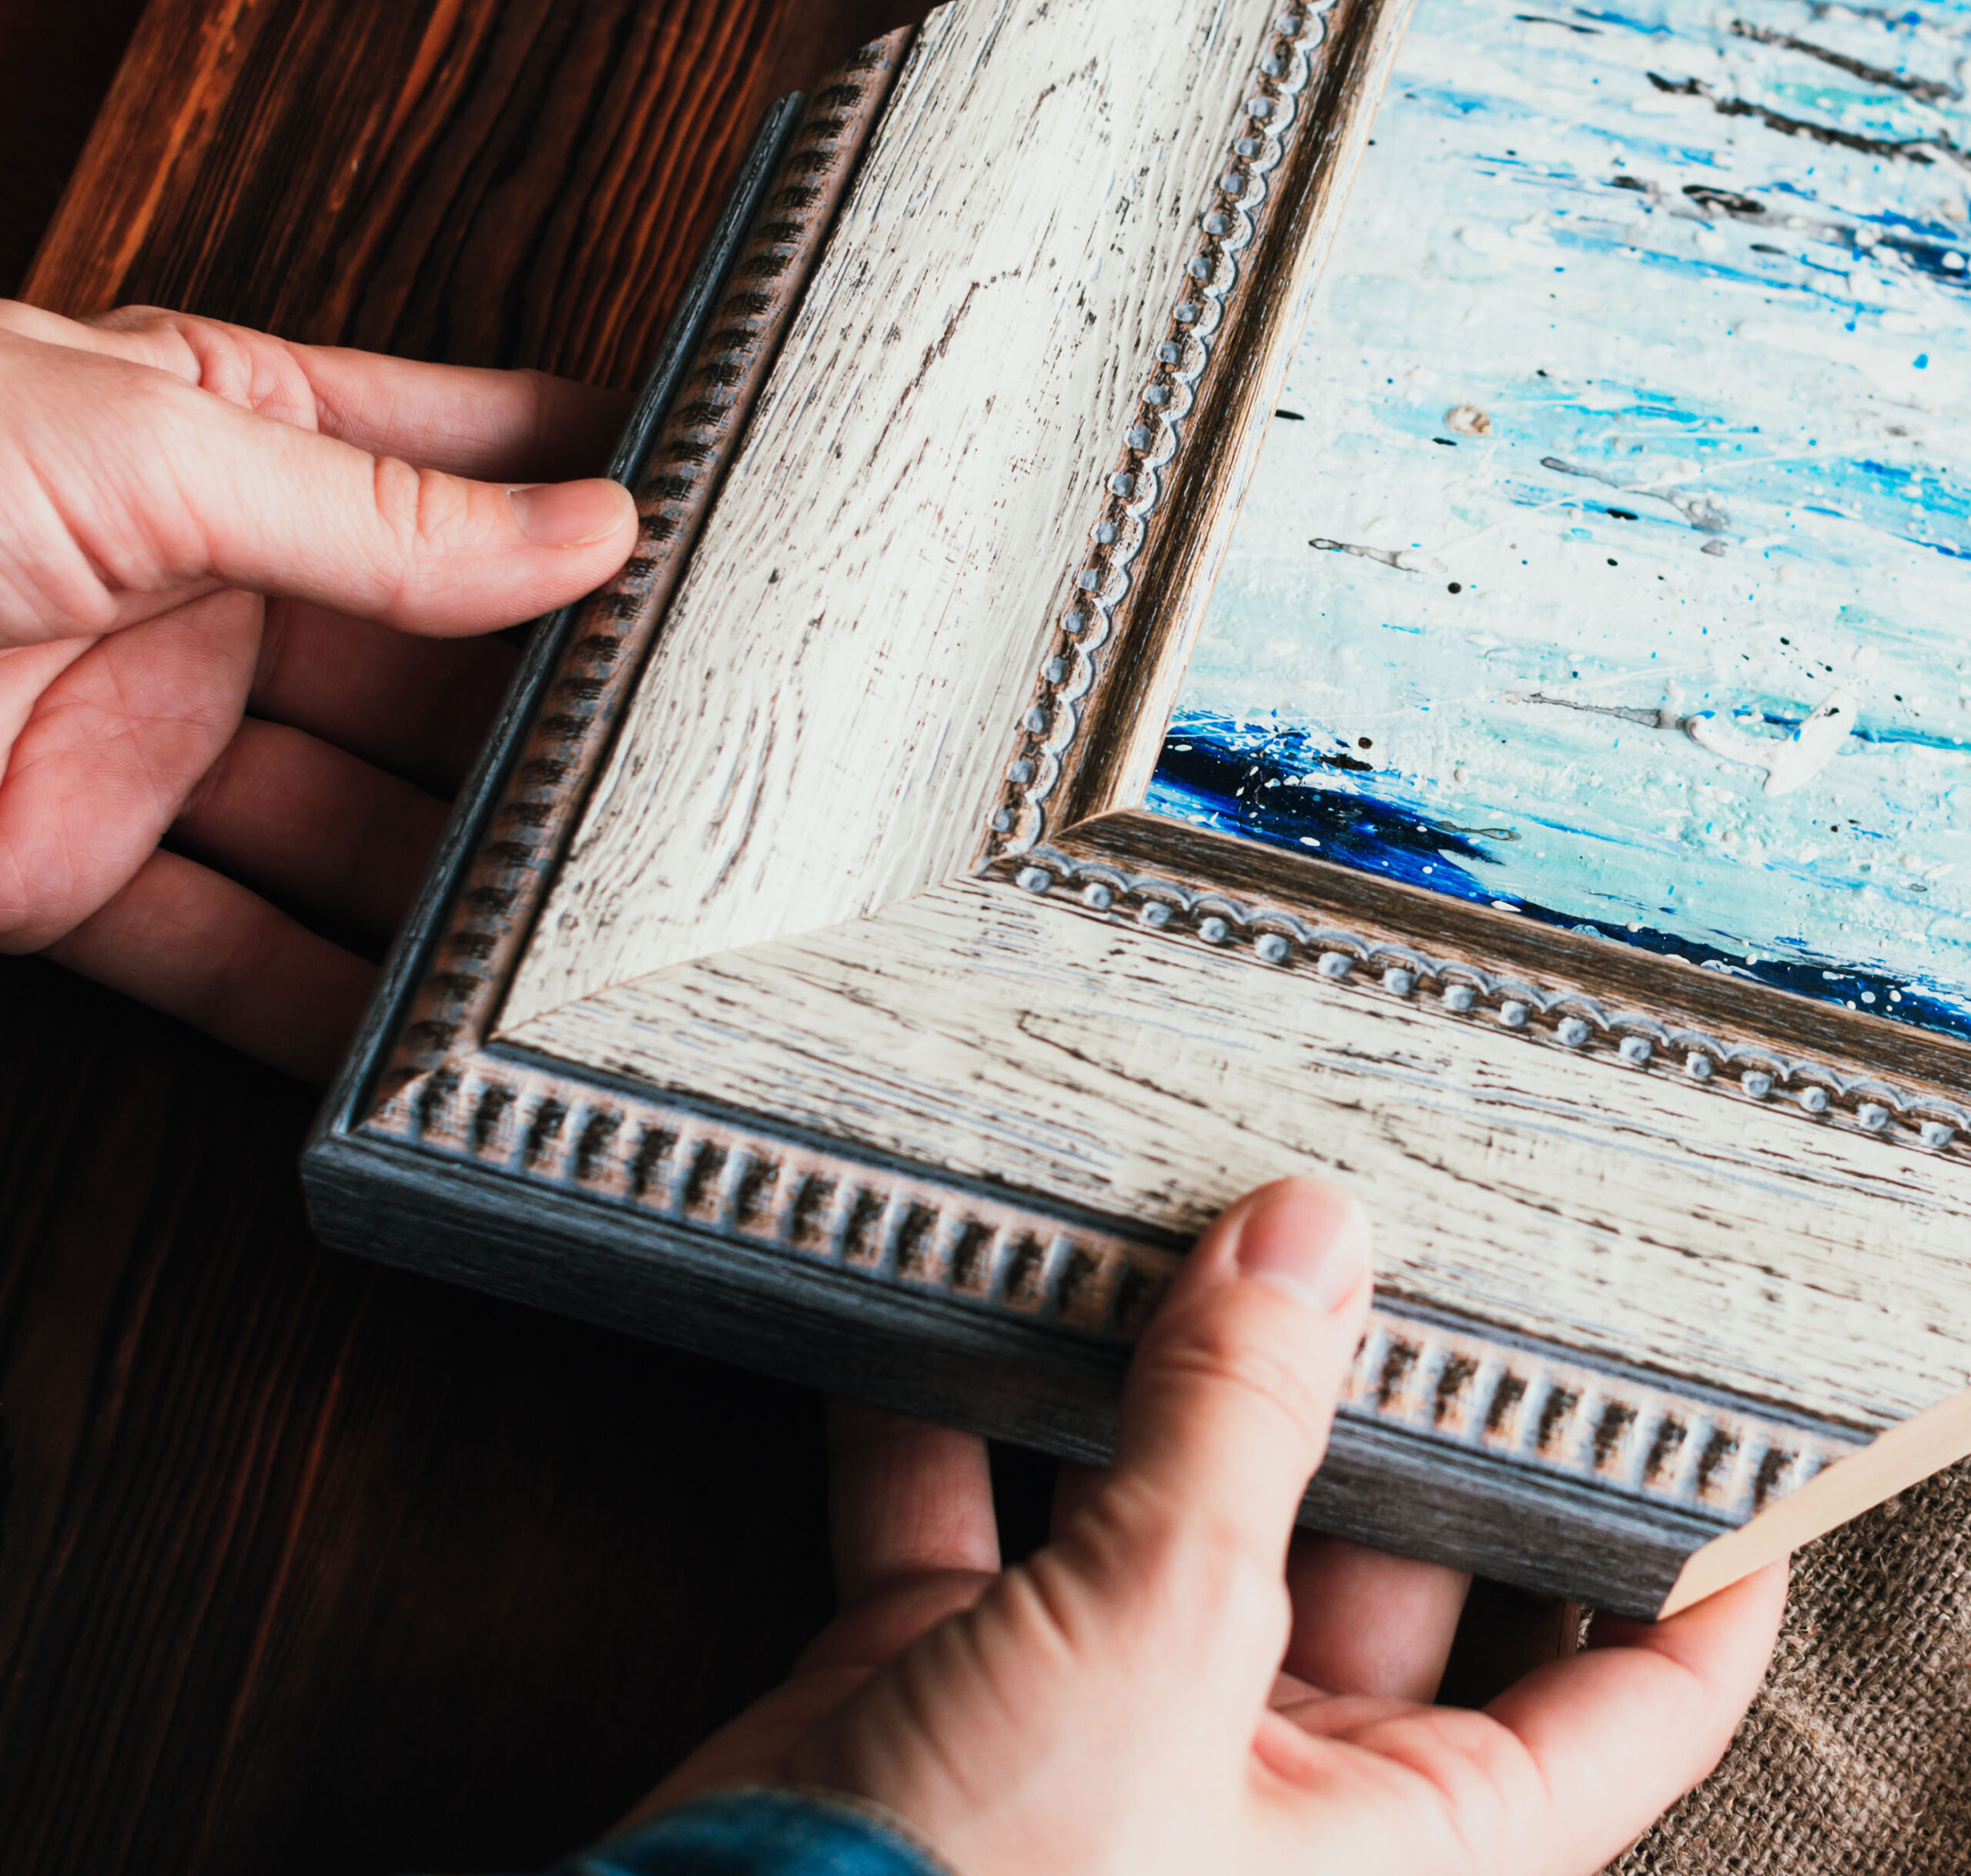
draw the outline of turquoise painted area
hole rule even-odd
[[[1764,0],[1724,12],[1688,0],[1530,15],[1494,0],[1421,0],[1286,393],[1235,533],[1151,794],[1154,808],[1421,884],[1956,1034],[1971,1031],[1971,120],[1957,75],[1971,56],[1971,4],[1896,12]],[[1842,701],[1846,733],[1799,787],[1769,793],[1762,768],[1819,706]],[[1685,731],[1694,719],[1731,733],[1705,747]]]

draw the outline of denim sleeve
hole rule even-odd
[[[715,1792],[668,1811],[557,1866],[551,1876],[952,1876],[948,1868],[900,1824],[848,1801],[808,1793],[759,1788]]]

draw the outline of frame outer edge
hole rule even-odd
[[[341,1071],[327,1091],[303,1149],[303,1181],[316,1154],[331,1139],[353,1125],[383,1067],[517,754],[520,741],[562,656],[583,602],[577,601],[538,624],[468,778],[459,793],[420,892],[393,945]],[[796,92],[771,105],[742,162],[703,252],[679,299],[607,473],[632,487],[714,311],[718,299],[798,122],[805,98]]]
[[[313,1154],[311,1203],[335,1239],[370,1257],[804,1385],[841,1392],[1083,1463],[1103,1463],[1111,1449],[1126,1349],[1026,1322],[979,1316],[906,1289],[846,1293],[828,1269],[737,1248],[714,1233],[572,1209],[561,1194],[530,1192],[475,1166],[432,1169],[416,1151],[344,1136],[326,1142]],[[1729,1527],[1683,1510],[1621,1502],[1586,1486],[1529,1477],[1501,1463],[1429,1452],[1399,1434],[1340,1417],[1303,1505],[1303,1521],[1363,1542],[1645,1619],[1655,1615],[1688,1556]],[[935,1341],[938,1359],[924,1360],[926,1340]]]

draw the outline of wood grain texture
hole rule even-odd
[[[1461,915],[1443,915],[1441,897],[1136,810],[1097,815],[1069,829],[1060,842],[1064,884],[1084,865],[1106,878],[1146,875],[1196,883],[1256,913],[1274,908],[1313,925],[1340,927],[1531,985],[1577,990],[1609,1007],[1651,1012],[1664,1022],[1759,1045],[1769,1061],[1818,1062],[1840,1078],[1876,1081],[1929,1098],[1937,1115],[1962,1114],[1971,1095],[1966,1050],[1952,1041],[1690,966],[1638,959],[1633,951],[1601,939],[1497,913],[1484,925]]]
[[[322,1250],[306,1231],[293,1170],[313,1097],[172,1025],[38,963],[0,960],[0,1395],[11,1485],[0,1511],[0,1868],[8,1876],[328,1872],[539,1867],[596,1833],[697,1738],[781,1673],[828,1605],[821,1450],[811,1396]],[[31,294],[70,310],[146,299],[344,343],[373,339],[470,363],[541,363],[625,382],[641,370],[761,110],[909,9],[858,2],[387,5],[273,0],[225,9],[159,0],[42,250]],[[27,121],[34,72],[0,62],[0,110]]]
[[[1377,1215],[1379,1278],[1394,1293],[1871,1428],[1888,1426],[1963,1387],[1971,1337],[1971,1289],[1962,1271],[1971,1167],[1874,1139],[1815,1130],[1789,1114],[1668,1078],[1638,1096],[1631,1071],[1383,997],[1065,911],[1002,888],[969,882],[936,889],[861,924],[696,964],[571,1005],[516,1038],[558,1057],[788,1119],[827,1136],[1186,1235],[1247,1185],[1294,1169],[1351,1178]]]
[[[0,1567],[0,1868],[24,1872],[357,1871],[539,1867],[603,1827],[708,1727],[778,1676],[828,1605],[818,1412],[814,1401],[721,1369],[326,1252],[310,1242],[292,1170],[311,1094],[47,966],[12,962],[0,978],[9,1045],[0,1090],[0,1188],[8,1194],[0,1285],[0,1373],[12,1480]]]
[[[718,196],[704,184],[730,172],[771,98],[817,77],[861,38],[912,16],[910,0],[836,0],[797,8],[785,0],[729,0],[723,5],[438,0],[326,6],[280,0],[228,0],[212,9],[155,5],[146,13],[22,293],[30,301],[77,315],[140,299],[254,324],[290,336],[468,363],[526,362],[600,381],[627,384],[643,368],[668,299],[708,233]]]
[[[1002,801],[1009,824],[992,827],[992,851],[1009,853],[1143,798],[1219,567],[1273,414],[1273,386],[1303,330],[1322,266],[1336,235],[1410,8],[1366,0],[1330,0],[1318,10],[1319,35],[1304,32],[1305,83],[1291,86],[1293,122],[1283,107],[1244,123],[1206,210],[1200,250],[1210,270],[1191,288],[1190,340],[1210,349],[1160,473],[1144,477],[1106,519],[1144,518],[1143,539],[1119,569],[1126,537],[1092,557],[1111,577],[1093,597],[1108,620],[1108,636],[1041,689],[1048,728],[1021,727],[1012,760],[1028,757],[1036,772],[1027,783],[1010,776]],[[1287,93],[1298,72],[1279,59],[1253,90],[1260,99]]]
[[[440,891],[452,894],[456,909],[400,1024],[377,1085],[385,1100],[410,1095],[418,1081],[457,1072],[484,1042],[553,869],[564,855],[583,799],[568,777],[594,772],[618,725],[658,627],[723,480],[760,386],[785,336],[805,278],[897,70],[907,29],[866,45],[805,108],[792,95],[768,113],[683,295],[609,469],[637,494],[638,540],[621,570],[599,590],[539,624],[442,841],[410,925],[422,931]],[[379,996],[392,998],[399,961]]]
[[[591,990],[700,956],[855,918],[959,871],[970,858],[1005,759],[1002,726],[1032,689],[1033,674],[1180,286],[1191,235],[1271,25],[1270,0],[1221,8],[1126,8],[1086,0],[959,0],[922,33],[703,539],[507,1006],[515,1025]]]

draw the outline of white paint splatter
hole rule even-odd
[[[1790,794],[1811,780],[1828,764],[1852,730],[1859,714],[1859,701],[1852,691],[1837,687],[1802,723],[1791,737],[1782,741],[1755,737],[1736,728],[1712,711],[1699,712],[1685,721],[1685,733],[1702,748],[1725,761],[1762,770],[1765,774],[1764,793],[1769,797]]]

